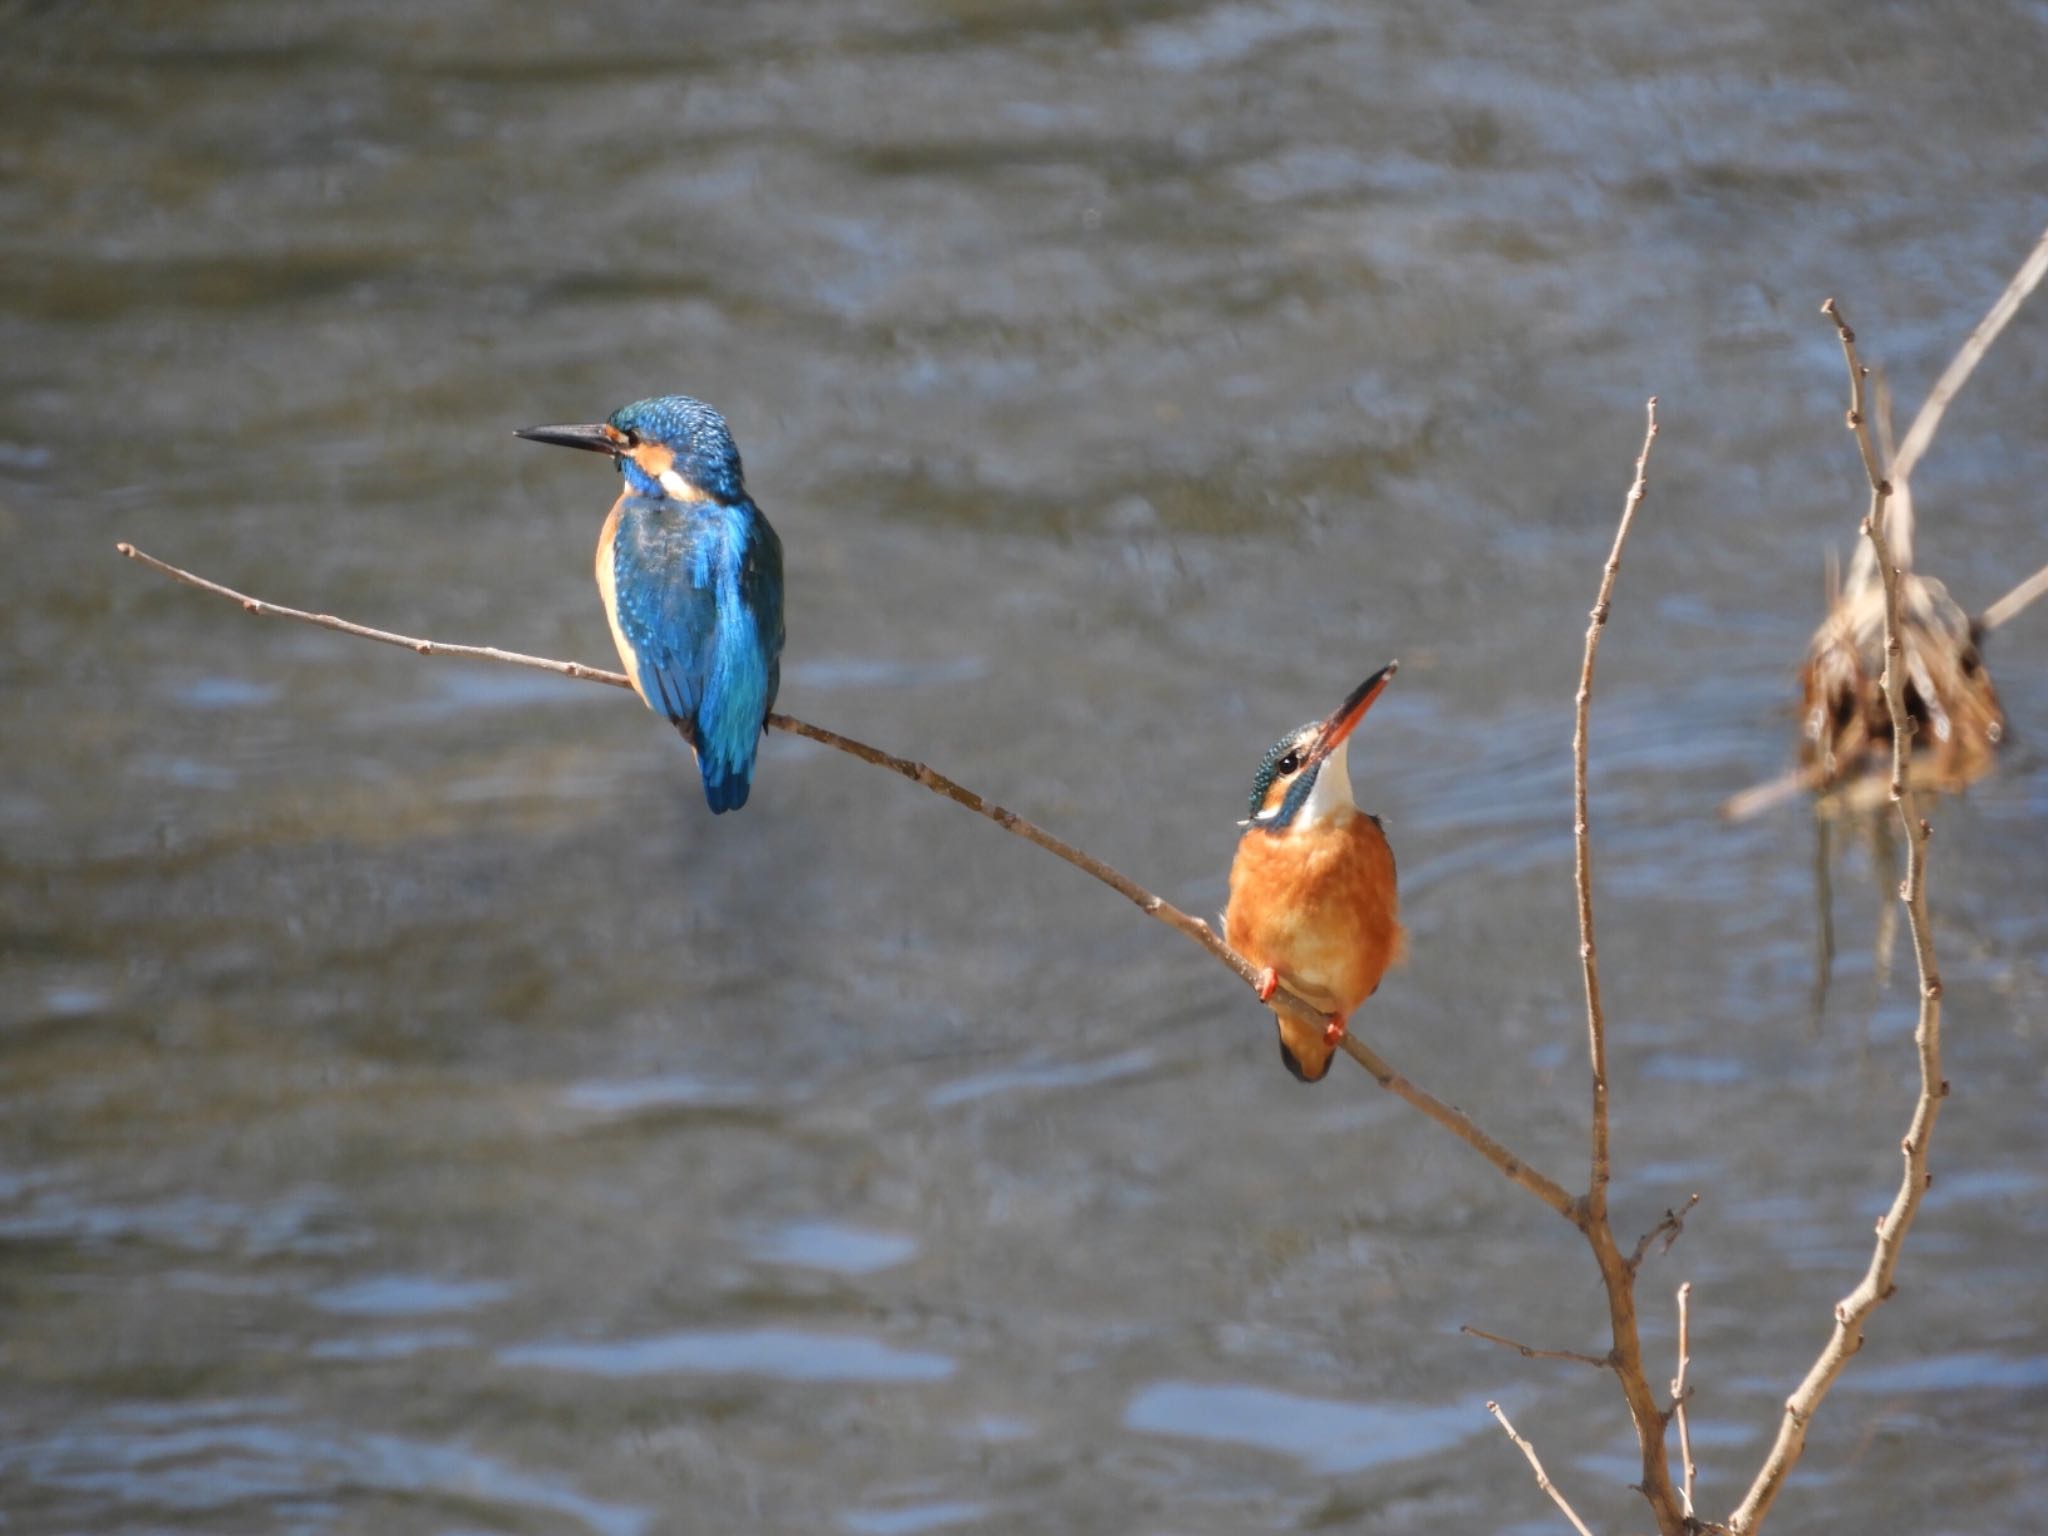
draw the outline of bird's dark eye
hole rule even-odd
[[[1290,750],[1282,756],[1276,765],[1276,772],[1280,775],[1287,775],[1296,772],[1301,765],[1300,755],[1298,751]]]

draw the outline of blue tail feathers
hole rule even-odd
[[[709,808],[715,815],[742,808],[749,798],[753,765],[752,754],[748,760],[742,763],[716,763],[700,755],[699,766],[703,788]]]

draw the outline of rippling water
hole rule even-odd
[[[1555,1530],[1556,1518],[1482,1408],[1498,1396],[1596,1525],[1641,1525],[1631,1437],[1605,1382],[1457,1337],[1460,1322],[1597,1348],[1603,1305],[1574,1235],[1346,1067],[1318,1091],[1287,1079],[1243,989],[1071,871],[899,782],[775,738],[749,811],[712,822],[674,738],[613,693],[261,624],[116,560],[119,537],[275,598],[435,635],[608,661],[587,564],[608,480],[507,434],[677,388],[722,405],[790,553],[789,710],[937,763],[1202,912],[1219,908],[1243,785],[1263,746],[1393,654],[1405,665],[1354,759],[1400,853],[1415,956],[1359,1022],[1397,1060],[1561,1178],[1579,1174],[1584,1091],[1569,868],[1569,707],[1584,619],[1652,391],[1666,426],[1602,660],[1593,782],[1624,1215],[1631,1232],[1696,1188],[1706,1200],[1643,1290],[1651,1351],[1670,1351],[1669,1289],[1694,1280],[1695,1434],[1709,1510],[1731,1505],[1867,1252],[1909,1101],[1911,990],[1874,958],[1881,863],[1856,831],[1833,854],[1838,960],[1816,1019],[1814,831],[1797,806],[1730,830],[1716,802],[1788,762],[1790,669],[1819,610],[1821,555],[1860,509],[1835,344],[1814,306],[1834,292],[1914,403],[2045,222],[2048,16],[2039,5],[1793,6],[926,3],[382,7],[249,0],[151,9],[13,4],[0,83],[0,1494],[8,1530],[935,1531]],[[2001,775],[1940,812],[1933,877],[1955,1087],[1899,1293],[1829,1405],[1771,1529],[2031,1530],[2048,1487],[2043,1077],[2048,609],[1992,644],[2016,739]],[[2024,313],[1958,402],[1918,480],[1924,563],[1978,608],[2048,556],[2038,504],[2048,309]]]

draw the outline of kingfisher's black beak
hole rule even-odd
[[[1324,722],[1308,755],[1308,762],[1320,762],[1346,740],[1397,672],[1399,661],[1390,661],[1386,666],[1360,684]]]
[[[516,430],[515,435],[541,443],[615,454],[622,450],[623,444],[616,430],[604,424],[537,426]]]

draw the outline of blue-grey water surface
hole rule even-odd
[[[1317,1090],[1286,1077],[1254,1000],[1186,943],[1069,869],[909,785],[807,744],[771,737],[751,806],[713,821],[674,735],[611,690],[404,653],[249,617],[117,559],[120,538],[267,596],[400,629],[610,663],[588,562],[611,482],[597,461],[515,442],[508,430],[684,389],[723,407],[789,552],[788,710],[931,761],[1205,914],[1218,910],[1247,777],[1264,747],[1393,655],[1404,663],[1352,760],[1399,853],[1414,956],[1356,1021],[1391,1057],[1562,1180],[1584,1178],[1584,1065],[1570,873],[1569,712],[1585,618],[1653,391],[1665,425],[1602,657],[1592,778],[1624,1241],[1695,1189],[1704,1201],[1642,1290],[1655,1374],[1669,1374],[1673,1288],[1690,1277],[1703,1508],[1730,1509],[1868,1251],[1912,1095],[1910,956],[1873,962],[1881,883],[1860,832],[1837,839],[1833,985],[1815,1020],[1813,823],[1796,804],[1729,829],[1718,800],[1790,761],[1790,675],[1863,500],[1823,296],[1836,294],[1912,406],[2048,220],[2048,9],[2038,4],[1776,5],[874,0],[687,5],[195,3],[0,7],[0,1510],[6,1531],[407,1532],[1550,1532],[1563,1527],[1483,1408],[1499,1397],[1596,1529],[1644,1528],[1631,1434],[1609,1381],[1458,1336],[1466,1321],[1555,1347],[1602,1348],[1603,1301],[1577,1236],[1345,1063]],[[2034,1531],[2048,1492],[2046,607],[1991,642],[2014,733],[2001,775],[1938,810],[1932,883],[1954,1085],[1898,1294],[1825,1409],[1772,1530]],[[1976,609],[2048,557],[2048,307],[2024,312],[1958,401],[1918,478],[1922,561]]]

